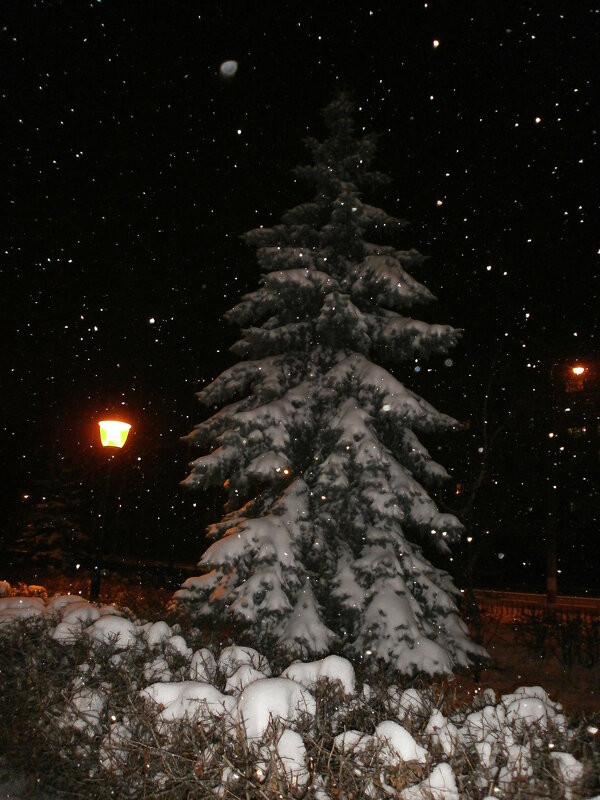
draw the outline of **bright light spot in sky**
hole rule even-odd
[[[536,117],[535,120],[536,123],[540,123],[541,122],[541,118],[540,117]]]
[[[153,317],[152,316],[149,320],[149,324],[154,324],[155,322],[155,318]]]
[[[232,77],[236,74],[238,67],[238,62],[234,60],[225,60],[220,66],[220,73],[225,77]]]
[[[436,48],[438,47],[440,43],[439,40],[435,39],[434,41],[433,39],[433,47]]]
[[[437,200],[436,203],[437,206],[439,206],[443,205],[443,201],[441,200]]]

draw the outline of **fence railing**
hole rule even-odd
[[[500,611],[506,614],[521,617],[526,614],[546,611],[560,617],[574,615],[593,618],[600,618],[600,598],[583,596],[558,596],[555,602],[549,603],[546,594],[500,591],[496,590],[474,589],[472,593],[480,609]],[[467,594],[465,591],[465,603],[468,604]]]

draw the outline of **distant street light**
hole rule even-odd
[[[577,362],[575,365],[569,365],[563,372],[566,393],[570,394],[582,392],[589,376],[588,369],[586,365]]]
[[[96,543],[96,561],[90,583],[90,600],[97,600],[100,592],[101,576],[103,567],[106,511],[110,489],[110,470],[113,459],[113,454],[111,454],[106,469],[105,486],[102,501],[103,505],[100,515],[100,528]],[[100,431],[100,440],[103,448],[107,447],[121,449],[125,444],[131,427],[129,423],[116,420],[103,420],[98,423]]]

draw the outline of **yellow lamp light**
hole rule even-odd
[[[122,421],[110,420],[103,420],[98,423],[100,430],[101,443],[103,447],[111,446],[121,448],[123,447],[127,439],[131,425]]]
[[[578,376],[582,375],[585,371],[585,367],[581,366],[573,366],[571,370],[574,375]]]

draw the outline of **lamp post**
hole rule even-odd
[[[98,599],[100,590],[101,576],[103,565],[106,508],[110,487],[110,469],[114,456],[114,449],[120,450],[125,444],[131,427],[129,423],[117,420],[99,420],[100,441],[103,448],[111,448],[107,466],[102,510],[100,516],[100,528],[96,543],[96,559],[90,584],[90,600],[94,601]]]
[[[564,482],[564,475],[559,467],[561,455],[565,448],[564,444],[569,427],[567,422],[558,424],[558,412],[566,413],[571,407],[558,410],[556,393],[555,372],[559,371],[561,380],[561,401],[565,401],[566,395],[572,395],[583,391],[585,382],[589,372],[588,367],[577,361],[575,364],[554,364],[551,371],[551,411],[552,429],[549,436],[554,446],[550,456],[550,467],[548,477],[548,503],[546,596],[548,606],[552,606],[556,603],[558,588],[558,548],[560,504],[559,493]]]

